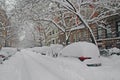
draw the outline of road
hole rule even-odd
[[[15,55],[10,59],[4,63],[4,70],[2,70],[3,72],[1,74],[3,73],[5,75],[3,76],[0,75],[0,80],[77,80],[82,78],[77,74],[76,74],[70,70],[66,68],[67,66],[62,62],[58,60],[60,59],[57,59],[50,57],[45,56],[32,52],[24,50],[20,52],[15,53],[17,54]]]
[[[50,56],[40,55],[42,54],[34,52],[27,50],[23,50],[19,52],[18,52],[9,59],[4,62],[4,63],[0,65],[0,80],[120,80],[120,76],[119,75],[120,71],[119,66],[120,68],[120,57],[118,56],[112,56],[107,58],[103,57],[102,58],[102,66],[100,67],[87,67],[85,63],[80,61],[76,58],[68,57],[60,57],[54,58]]]

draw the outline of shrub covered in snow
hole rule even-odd
[[[114,47],[110,49],[109,50],[108,48],[109,52],[110,55],[117,54],[115,55],[120,55],[120,49],[115,47]]]
[[[107,49],[100,49],[100,55],[103,56],[107,57],[110,56],[109,50]]]
[[[57,57],[59,54],[58,53],[63,49],[63,45],[57,44],[51,44],[49,48],[50,50],[50,52],[53,57]]]
[[[115,47],[108,49],[100,49],[100,55],[107,57],[115,54],[118,55],[120,55],[120,49]]]

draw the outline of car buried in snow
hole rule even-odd
[[[59,56],[69,57],[73,57],[77,58],[82,62],[86,64],[88,66],[101,66],[101,63],[99,50],[97,46],[95,44],[87,42],[75,42],[77,43],[73,43],[67,46],[61,50],[59,54],[61,55]]]

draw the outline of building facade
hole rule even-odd
[[[58,33],[58,28],[53,25],[49,25],[46,29],[45,32],[46,38],[45,39],[45,43],[47,44],[44,44],[49,46],[51,44],[57,44],[58,42],[58,36],[59,38]]]
[[[106,29],[105,29],[101,27],[97,27],[97,25],[95,24],[91,24],[90,26],[92,30],[97,41],[99,49],[100,48],[109,48],[116,47],[120,48],[120,16],[118,15],[114,15],[116,16],[109,17],[107,20],[107,22]],[[72,31],[69,39],[69,43],[77,42],[82,41],[92,42],[92,41],[89,30],[88,29],[83,27],[84,28],[82,28],[75,30]],[[62,40],[60,41],[64,41],[63,38],[64,40],[63,36],[64,38],[64,34],[61,33],[60,37],[58,37]]]
[[[115,16],[111,16],[107,18],[106,19],[107,24],[105,25],[106,29],[103,28],[98,26],[99,25],[93,24],[89,24],[89,25],[91,28],[97,41],[99,49],[100,48],[109,48],[116,47],[120,48],[120,15],[113,15]],[[86,28],[79,28],[81,29],[77,29],[72,31],[69,39],[69,43],[71,43],[81,41],[85,41],[92,42],[92,40],[89,30]],[[87,19],[88,15],[89,16],[93,9],[93,7],[89,6],[91,7],[86,8],[88,7],[83,8],[81,12],[83,13],[80,13],[84,16],[86,17],[83,17]],[[110,3],[114,3],[112,4],[114,5],[118,2],[120,2],[119,0],[114,0],[115,3],[112,2],[114,1],[112,0],[108,0],[110,1],[105,1],[103,2],[107,4]],[[59,37],[62,44],[62,41],[64,41],[64,37],[65,35],[61,33],[60,32],[60,37]],[[98,15],[98,12],[97,12],[91,17],[94,17]],[[101,1],[103,0],[98,0]]]
[[[107,48],[116,47],[120,48],[120,15],[117,15],[113,16],[108,19],[107,20],[108,23],[106,27],[108,29],[104,30],[102,28],[98,28],[97,33],[97,41],[99,45],[99,47]]]
[[[106,19],[107,24],[105,25],[106,29],[103,28],[98,26],[99,25],[93,24],[89,24],[89,26],[90,26],[97,41],[99,49],[100,48],[109,48],[116,47],[120,48],[120,15],[113,15],[115,16],[111,16],[107,18]],[[81,26],[80,28],[73,29],[70,34],[70,36],[68,40],[69,44],[75,42],[83,41],[92,42],[92,39],[89,31],[88,28],[82,27],[85,25],[82,25],[78,20],[77,24],[78,22],[78,27]],[[81,11],[85,19],[87,19],[87,16],[90,16],[91,11],[92,13],[93,7],[90,6],[89,8],[85,8],[81,9],[83,11]],[[58,43],[63,44],[64,46],[65,42],[65,33],[64,33],[59,30],[59,35],[57,36],[60,36],[56,38],[58,38]],[[71,24],[70,29],[73,27],[74,28],[75,28],[74,24]],[[96,16],[98,15],[97,11],[92,17]],[[115,0],[115,2],[119,1],[120,0]],[[69,31],[68,29],[68,33],[69,35]],[[97,0],[92,0],[95,1]],[[110,2],[109,0],[108,2]],[[107,4],[107,1],[106,2]]]

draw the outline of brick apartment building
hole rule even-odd
[[[107,48],[116,47],[120,48],[120,15],[117,15],[113,16],[107,19],[108,24],[107,24],[106,28],[108,29],[104,29],[101,27],[95,27],[97,26],[96,24],[92,24],[90,25],[92,29],[98,44],[98,47],[101,48]],[[85,26],[83,25],[79,25],[82,27],[79,29],[77,29],[72,31],[69,39],[69,43],[77,42],[81,41],[85,41],[92,42],[91,38],[90,33],[87,28],[81,26]],[[63,44],[65,37],[66,36],[62,33],[59,34],[60,43]]]
[[[89,25],[91,28],[94,34],[98,44],[99,49],[100,48],[110,48],[115,46],[116,47],[120,48],[120,15],[116,15],[109,17],[106,19],[107,21],[106,29],[102,28],[103,27],[98,27],[98,25],[94,24],[89,24]],[[70,27],[68,30],[68,32],[70,28],[71,29],[72,26],[73,28],[73,29],[70,35],[68,42],[69,44],[75,42],[83,41],[92,42],[91,36],[89,31],[87,27],[86,29],[83,24],[79,23],[76,23],[80,25],[78,26],[81,26],[75,29],[75,24],[74,22],[76,21],[72,20],[74,21],[69,23],[72,23],[71,26],[67,26]],[[65,34],[59,30],[58,33],[59,31],[58,38],[58,42],[56,42],[64,45],[65,43]],[[87,11],[87,13],[83,14],[85,13],[84,12],[83,10],[83,13],[80,13],[87,17],[88,16],[89,16],[92,11],[92,8],[84,8],[82,9]],[[72,17],[70,16],[68,17],[66,18],[70,19]],[[94,17],[96,14],[93,16]],[[74,17],[76,16],[71,16]],[[68,14],[66,15],[68,16]]]
[[[49,45],[48,46],[51,44],[57,44],[58,42],[58,28],[51,24],[49,24],[45,31],[46,38],[45,39],[45,45]]]
[[[120,48],[120,15],[116,15],[106,18],[107,22],[106,20],[107,23],[105,27],[107,28],[105,29],[101,27],[97,27],[99,26],[95,24],[89,24],[89,25],[91,28],[94,34],[98,44],[99,49],[100,48],[107,48],[116,47]],[[84,26],[80,24],[81,28],[73,30],[71,33],[69,40],[69,44],[70,43],[81,41],[85,41],[92,42],[92,41],[89,30],[87,28],[83,27],[82,26]],[[88,16],[89,16],[92,11],[92,9],[90,8],[83,8],[83,11],[80,11],[84,13],[80,13],[87,17]],[[62,33],[59,34],[60,43],[63,44],[65,41],[65,35]],[[119,0],[115,0],[115,3],[120,2]],[[112,3],[112,0],[108,0],[110,1],[106,1],[106,3],[111,1]],[[97,15],[97,11],[96,13],[93,17]],[[84,12],[87,11],[87,13]]]
[[[120,48],[120,15],[116,15],[114,16],[113,16],[107,19],[108,25],[106,26],[107,28],[107,30],[103,30],[100,28],[98,28],[97,33],[97,41],[99,45],[99,47],[110,48],[115,46],[119,48]]]

